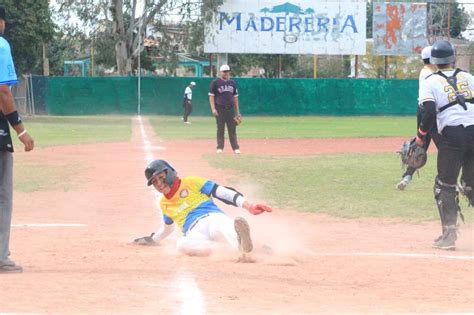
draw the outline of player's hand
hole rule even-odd
[[[425,146],[424,145],[423,139],[417,136],[415,142],[416,140],[417,145],[419,145],[421,147]]]
[[[213,116],[218,117],[219,114],[218,114],[217,110],[213,109],[212,112]]]
[[[247,210],[254,215],[258,215],[264,212],[271,212],[273,211],[272,208],[267,205],[263,204],[257,204],[253,205]]]
[[[26,133],[19,137],[19,140],[24,144],[24,148],[26,152],[33,150],[34,146],[34,141],[32,137],[27,133]]]
[[[154,233],[153,233],[149,236],[147,236],[135,239],[134,242],[134,244],[138,245],[151,246],[158,245],[158,243],[153,240]]]

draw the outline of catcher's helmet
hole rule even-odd
[[[174,183],[176,179],[177,175],[176,171],[170,164],[163,160],[155,160],[148,164],[148,165],[145,170],[145,176],[147,180],[147,184],[148,186],[152,185],[153,179],[155,176],[164,171],[166,171],[166,183],[171,187]]]
[[[449,42],[445,40],[437,40],[432,46],[430,61],[431,64],[439,65],[440,64],[450,64],[455,62],[455,49],[453,45]]]

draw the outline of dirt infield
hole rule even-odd
[[[214,152],[214,142],[206,140],[162,142],[155,137],[145,120],[143,130],[148,137],[144,142],[138,120],[134,120],[132,141],[124,143],[55,147],[39,150],[32,154],[16,153],[16,162],[40,160],[53,164],[82,165],[80,173],[68,179],[76,184],[73,190],[15,194],[12,258],[24,265],[25,273],[15,275],[0,275],[0,312],[71,313],[238,314],[272,314],[366,312],[384,313],[405,312],[472,312],[474,308],[474,235],[472,226],[463,225],[457,252],[433,251],[429,246],[432,239],[440,230],[438,222],[422,224],[402,224],[380,219],[348,220],[275,208],[274,214],[252,217],[238,209],[224,206],[228,213],[248,218],[257,243],[271,245],[276,253],[269,256],[259,251],[255,252],[256,264],[236,263],[237,255],[225,250],[208,258],[185,257],[176,253],[174,246],[175,235],[158,247],[139,247],[129,244],[133,239],[150,233],[159,227],[161,220],[155,209],[153,192],[146,187],[143,174],[147,154],[170,160],[182,175],[202,175],[224,184],[231,174],[209,167],[201,155]],[[309,154],[341,152],[395,152],[402,139],[381,138],[377,139],[303,140],[254,140],[241,142],[243,154]],[[246,182],[240,190],[259,201],[258,187]],[[61,224],[55,226],[40,224]]]

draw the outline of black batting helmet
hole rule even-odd
[[[432,46],[430,61],[431,64],[439,65],[442,64],[450,64],[455,62],[455,49],[453,45],[449,42],[445,40],[437,40]]]
[[[147,180],[147,184],[148,186],[152,185],[153,180],[155,176],[164,171],[166,171],[166,183],[171,187],[174,183],[176,179],[177,175],[176,171],[170,164],[163,160],[155,160],[148,164],[148,165],[145,170],[145,176]]]

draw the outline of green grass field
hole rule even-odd
[[[131,135],[131,118],[124,116],[101,116],[79,117],[69,117],[38,116],[34,117],[28,117],[23,119],[25,126],[29,132],[34,138],[36,148],[51,146],[128,141]],[[51,165],[44,161],[21,162],[17,161],[14,165],[14,173],[15,175],[14,186],[15,191],[27,192],[40,191],[68,191],[77,187],[71,180],[85,165],[73,165],[69,164],[61,165]],[[23,150],[22,143],[15,137],[13,137],[14,145],[16,150]]]
[[[251,138],[330,138],[353,137],[380,137],[403,136],[412,136],[416,130],[416,117],[328,117],[306,116],[304,117],[244,117],[244,121],[238,129],[238,135],[240,139]],[[186,125],[181,122],[180,117],[172,116],[150,116],[150,121],[157,135],[163,139],[215,139],[216,124],[214,117],[190,117],[191,125]]]
[[[26,127],[29,132],[34,138],[37,147],[73,144],[98,143],[125,141],[129,140],[131,135],[131,118],[126,116],[90,116],[86,117],[82,116],[78,117],[40,116],[23,118]],[[14,137],[15,147],[18,149],[21,145],[16,137]]]
[[[394,188],[402,173],[399,158],[396,154],[336,154],[305,157],[293,157],[210,155],[205,158],[214,167],[231,169],[238,175],[230,182],[238,187],[239,181],[252,182],[261,187],[263,198],[278,208],[291,208],[303,211],[321,213],[347,218],[380,217],[394,218],[418,222],[438,219],[432,192],[433,180],[435,176],[435,155],[431,155],[429,161],[405,192],[401,192]],[[239,132],[240,138],[320,138],[412,136],[416,119],[410,117],[247,117]],[[43,117],[25,119],[25,124],[35,139],[38,147],[68,144],[97,143],[129,140],[131,133],[131,118],[126,116],[52,117]],[[71,190],[67,183],[73,168],[75,173],[85,166],[57,165],[53,167],[41,161],[15,164],[15,191]],[[151,116],[150,120],[158,135],[165,139],[215,139],[215,120],[211,117],[192,117],[193,124],[184,126],[179,117]],[[466,202],[462,200],[465,215],[468,222],[474,222],[472,210],[465,207]],[[16,139],[17,150],[20,145]]]
[[[78,179],[74,176],[87,167],[85,165],[67,164],[56,165],[48,164],[44,161],[33,161],[29,162],[21,161],[16,161],[14,165],[14,190],[21,192],[55,191],[68,191],[77,189]]]
[[[420,176],[415,175],[414,179],[405,192],[398,191],[395,187],[402,174],[399,157],[395,154],[341,154],[321,155],[310,157],[280,157],[224,156],[210,155],[206,157],[212,166],[234,170],[238,175],[230,181],[237,187],[239,182],[253,182],[262,187],[263,198],[278,208],[290,208],[307,212],[324,213],[336,216],[350,218],[375,217],[398,218],[417,222],[438,219],[438,212],[435,204],[432,190],[436,168],[436,155],[430,155],[428,164],[420,172]],[[472,210],[466,207],[467,203],[463,198],[462,201],[466,221],[473,222]]]

